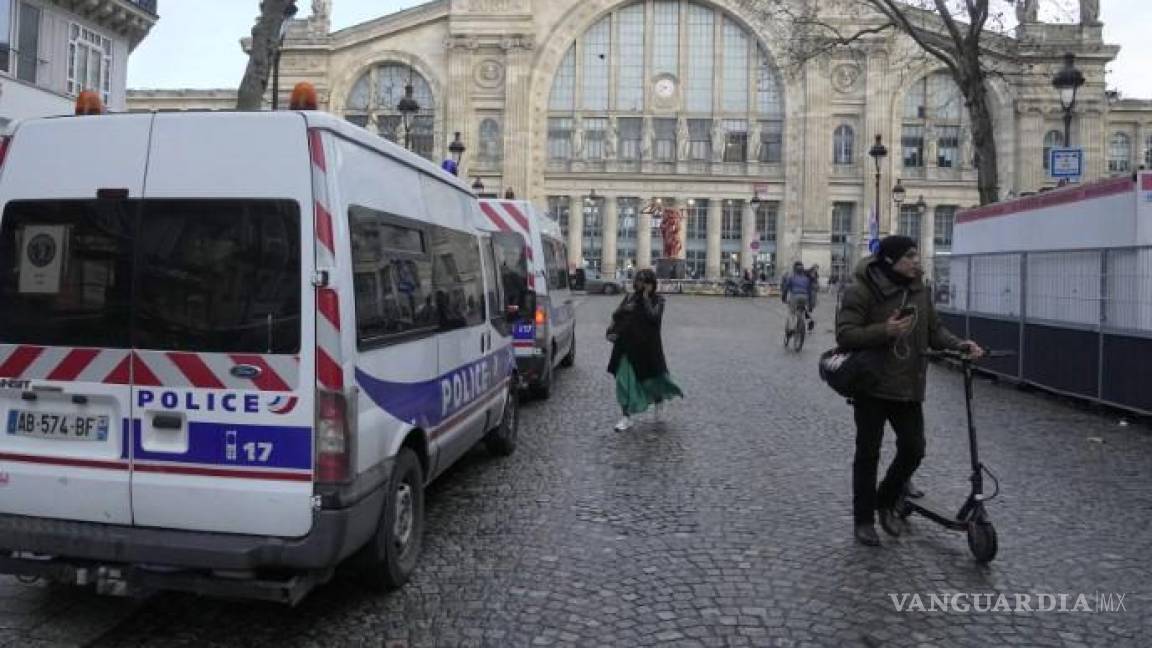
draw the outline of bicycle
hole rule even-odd
[[[791,345],[794,351],[798,353],[802,350],[807,335],[808,325],[810,320],[809,309],[807,305],[798,305],[794,314],[789,314],[787,320],[785,328],[784,347],[787,348]]]

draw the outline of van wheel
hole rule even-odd
[[[540,380],[531,386],[531,392],[534,397],[541,400],[546,400],[550,398],[554,376],[553,353],[549,352],[546,356],[544,373]]]
[[[488,451],[497,456],[510,456],[515,450],[517,445],[519,420],[518,405],[518,391],[514,382],[510,387],[500,424],[486,435],[485,444]]]
[[[382,592],[397,589],[406,583],[414,569],[421,551],[424,522],[424,477],[421,465],[416,455],[410,448],[405,447],[400,450],[388,485],[380,521],[375,535],[359,552],[356,566],[365,585],[374,590]]]
[[[576,338],[574,331],[573,330],[569,353],[562,359],[561,364],[562,367],[569,368],[573,366],[575,362]]]

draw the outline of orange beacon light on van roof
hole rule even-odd
[[[311,83],[305,82],[300,82],[295,85],[291,94],[289,106],[291,110],[318,110],[318,98],[316,89]]]
[[[104,107],[99,95],[96,91],[89,90],[85,90],[78,95],[75,106],[75,115],[99,115],[104,113]]]

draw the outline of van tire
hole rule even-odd
[[[546,355],[543,375],[538,381],[531,385],[530,391],[533,397],[542,400],[548,400],[551,394],[554,377],[554,350]]]
[[[383,592],[397,589],[405,584],[414,570],[421,552],[424,523],[424,475],[420,462],[412,448],[402,447],[397,456],[393,471],[388,482],[381,517],[375,534],[356,556],[354,561],[356,569],[363,584],[375,592]],[[397,517],[402,508],[407,509],[408,520],[397,527]],[[407,539],[402,548],[397,546],[400,541],[399,534],[407,535]]]
[[[573,366],[575,362],[576,340],[575,332],[573,330],[569,352],[564,357],[561,362],[561,367],[569,368]]]
[[[501,420],[497,427],[488,432],[484,440],[486,448],[494,455],[504,457],[513,454],[517,446],[519,421],[519,413],[518,409],[519,401],[518,392],[514,382],[509,389]]]

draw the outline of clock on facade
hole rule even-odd
[[[666,77],[656,80],[654,88],[655,94],[662,99],[670,99],[675,95],[676,89],[676,83],[673,79]]]

